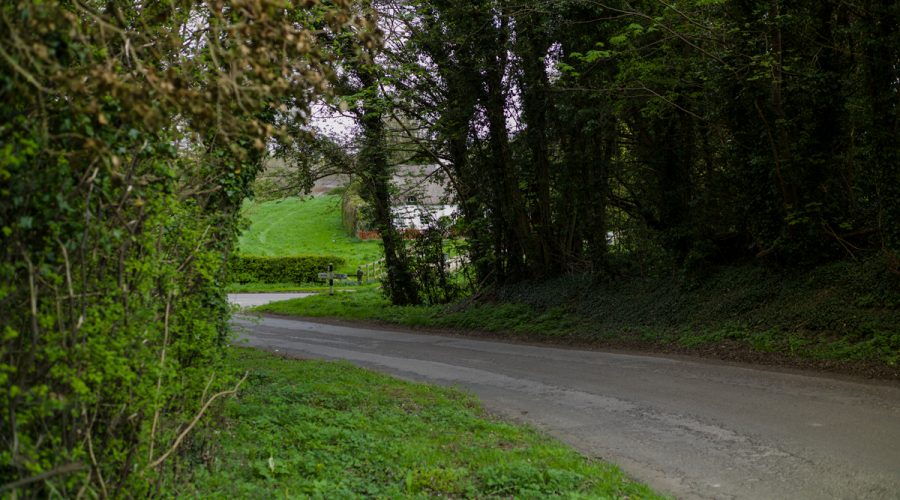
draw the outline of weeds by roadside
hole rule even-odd
[[[377,497],[382,498],[418,498],[435,496],[461,498],[508,497],[527,498],[659,498],[648,488],[628,480],[615,466],[581,457],[578,453],[530,429],[497,421],[486,414],[474,398],[455,390],[405,382],[343,363],[288,359],[249,349],[235,349],[234,370],[251,372],[238,398],[226,403],[218,419],[205,429],[205,446],[195,447],[180,466],[183,475],[166,483],[165,493],[173,496],[259,498],[307,496],[319,498]]]

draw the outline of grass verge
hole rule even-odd
[[[647,487],[630,481],[613,465],[588,459],[549,438],[527,428],[497,421],[485,413],[474,398],[454,390],[406,382],[341,363],[286,359],[255,350],[235,348],[234,369],[251,373],[238,398],[225,403],[215,425],[209,426],[196,441],[206,444],[194,447],[179,466],[180,479],[167,482],[164,492],[174,496],[259,498],[292,497],[339,498],[511,497],[526,498],[659,498]]]
[[[413,327],[431,327],[482,331],[509,334],[514,337],[526,338],[533,334],[548,338],[569,337],[580,323],[577,319],[556,308],[541,312],[522,304],[512,303],[473,305],[467,308],[455,311],[445,306],[393,306],[384,297],[379,289],[370,288],[356,293],[331,296],[323,295],[275,302],[253,308],[257,312],[308,317],[339,318],[357,320],[373,320]]]
[[[841,262],[811,270],[789,272],[754,266],[738,266],[719,269],[703,277],[674,283],[671,277],[622,279],[600,284],[581,277],[568,277],[537,283],[527,283],[498,290],[490,299],[462,306],[392,307],[375,290],[335,297],[316,297],[268,304],[257,311],[300,316],[376,320],[416,327],[430,327],[492,332],[498,335],[521,339],[693,353],[724,359],[828,369],[884,378],[900,378],[900,288],[896,279],[885,275],[883,263],[873,259],[862,262]]]

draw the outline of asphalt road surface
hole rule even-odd
[[[900,498],[900,386],[890,385],[687,359],[565,349],[477,340],[468,338],[329,325],[268,317],[260,319],[237,318],[235,322],[248,345],[306,357],[340,359],[408,379],[460,387],[479,396],[490,411],[544,430],[589,455],[619,464],[630,476],[678,498]]]
[[[297,292],[273,292],[271,293],[236,293],[228,294],[228,301],[241,307],[241,308],[258,306],[277,301],[281,301],[299,298],[305,298],[315,293]]]

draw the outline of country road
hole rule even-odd
[[[900,498],[900,386],[808,374],[780,372],[697,360],[531,346],[459,337],[329,325],[291,319],[238,317],[234,321],[246,345],[300,356],[342,360],[408,379],[460,387],[479,396],[488,410],[514,420],[529,423],[591,455],[618,464],[631,476],[677,498],[817,499],[832,498]]]
[[[252,307],[266,304],[271,302],[287,300],[298,298],[302,298],[314,295],[314,293],[296,292],[274,292],[270,293],[232,293],[227,296],[230,303],[242,308]]]

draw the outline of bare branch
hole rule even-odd
[[[249,370],[238,382],[233,389],[220,392],[210,397],[188,426],[179,435],[170,449],[157,459],[148,465],[146,469],[151,469],[155,468],[165,461],[171,454],[177,450],[183,440],[202,417],[210,405],[218,398],[230,395],[236,394],[241,385],[249,377]]]
[[[0,493],[13,490],[32,483],[44,481],[52,478],[58,476],[82,471],[88,469],[85,465],[79,462],[71,462],[33,476],[8,483],[0,487]]]

